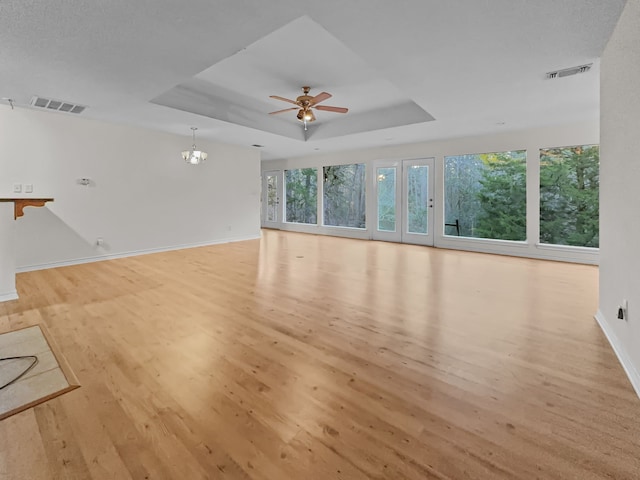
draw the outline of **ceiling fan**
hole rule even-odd
[[[315,96],[309,96],[310,89],[309,85],[302,87],[303,95],[297,97],[296,100],[293,100],[279,96],[272,95],[269,97],[296,105],[296,107],[270,112],[270,115],[282,113],[290,111],[298,110],[297,119],[304,123],[306,131],[307,123],[315,121],[315,116],[312,109],[323,111],[328,111],[338,113],[347,113],[348,109],[344,107],[340,107],[317,105],[333,96],[326,92],[322,92]]]

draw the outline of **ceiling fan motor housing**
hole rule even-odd
[[[309,94],[310,90],[310,86],[304,86],[303,88],[302,86],[303,91],[303,95],[296,98],[296,102],[302,107],[305,108],[310,106],[312,101],[314,97],[310,96]]]

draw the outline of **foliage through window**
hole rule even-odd
[[[382,167],[377,169],[377,185],[378,229],[379,231],[396,232],[396,167]]]
[[[285,170],[286,192],[286,222],[309,224],[317,224],[317,168],[303,168],[303,169]]]
[[[444,183],[445,187],[445,235],[458,235],[468,237],[521,241],[526,240],[526,150],[451,156],[445,157]]]
[[[599,247],[599,147],[595,145],[587,145],[544,149],[540,150],[540,243],[591,247]]]
[[[267,175],[267,216],[266,220],[272,222],[277,221],[277,175]]]
[[[407,171],[407,232],[411,233],[428,234],[428,167],[424,165],[411,165]]]
[[[365,164],[351,164],[350,165],[324,166],[323,171],[324,185],[323,196],[324,225],[358,228],[365,228],[366,223],[365,184]]]

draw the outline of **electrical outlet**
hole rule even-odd
[[[618,307],[617,318],[621,320],[628,320],[628,304],[627,300],[623,299],[621,303]]]
[[[24,187],[24,192],[27,193],[32,193],[33,191],[33,184],[25,184]]]
[[[20,184],[14,184],[13,187],[13,192],[16,193],[21,193],[22,191],[22,185]]]

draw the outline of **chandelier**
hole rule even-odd
[[[193,139],[193,142],[191,150],[186,150],[182,152],[182,157],[188,164],[195,165],[199,164],[203,161],[207,159],[208,155],[207,153],[203,151],[197,150],[195,143],[195,132],[197,129],[197,127],[191,127]]]

